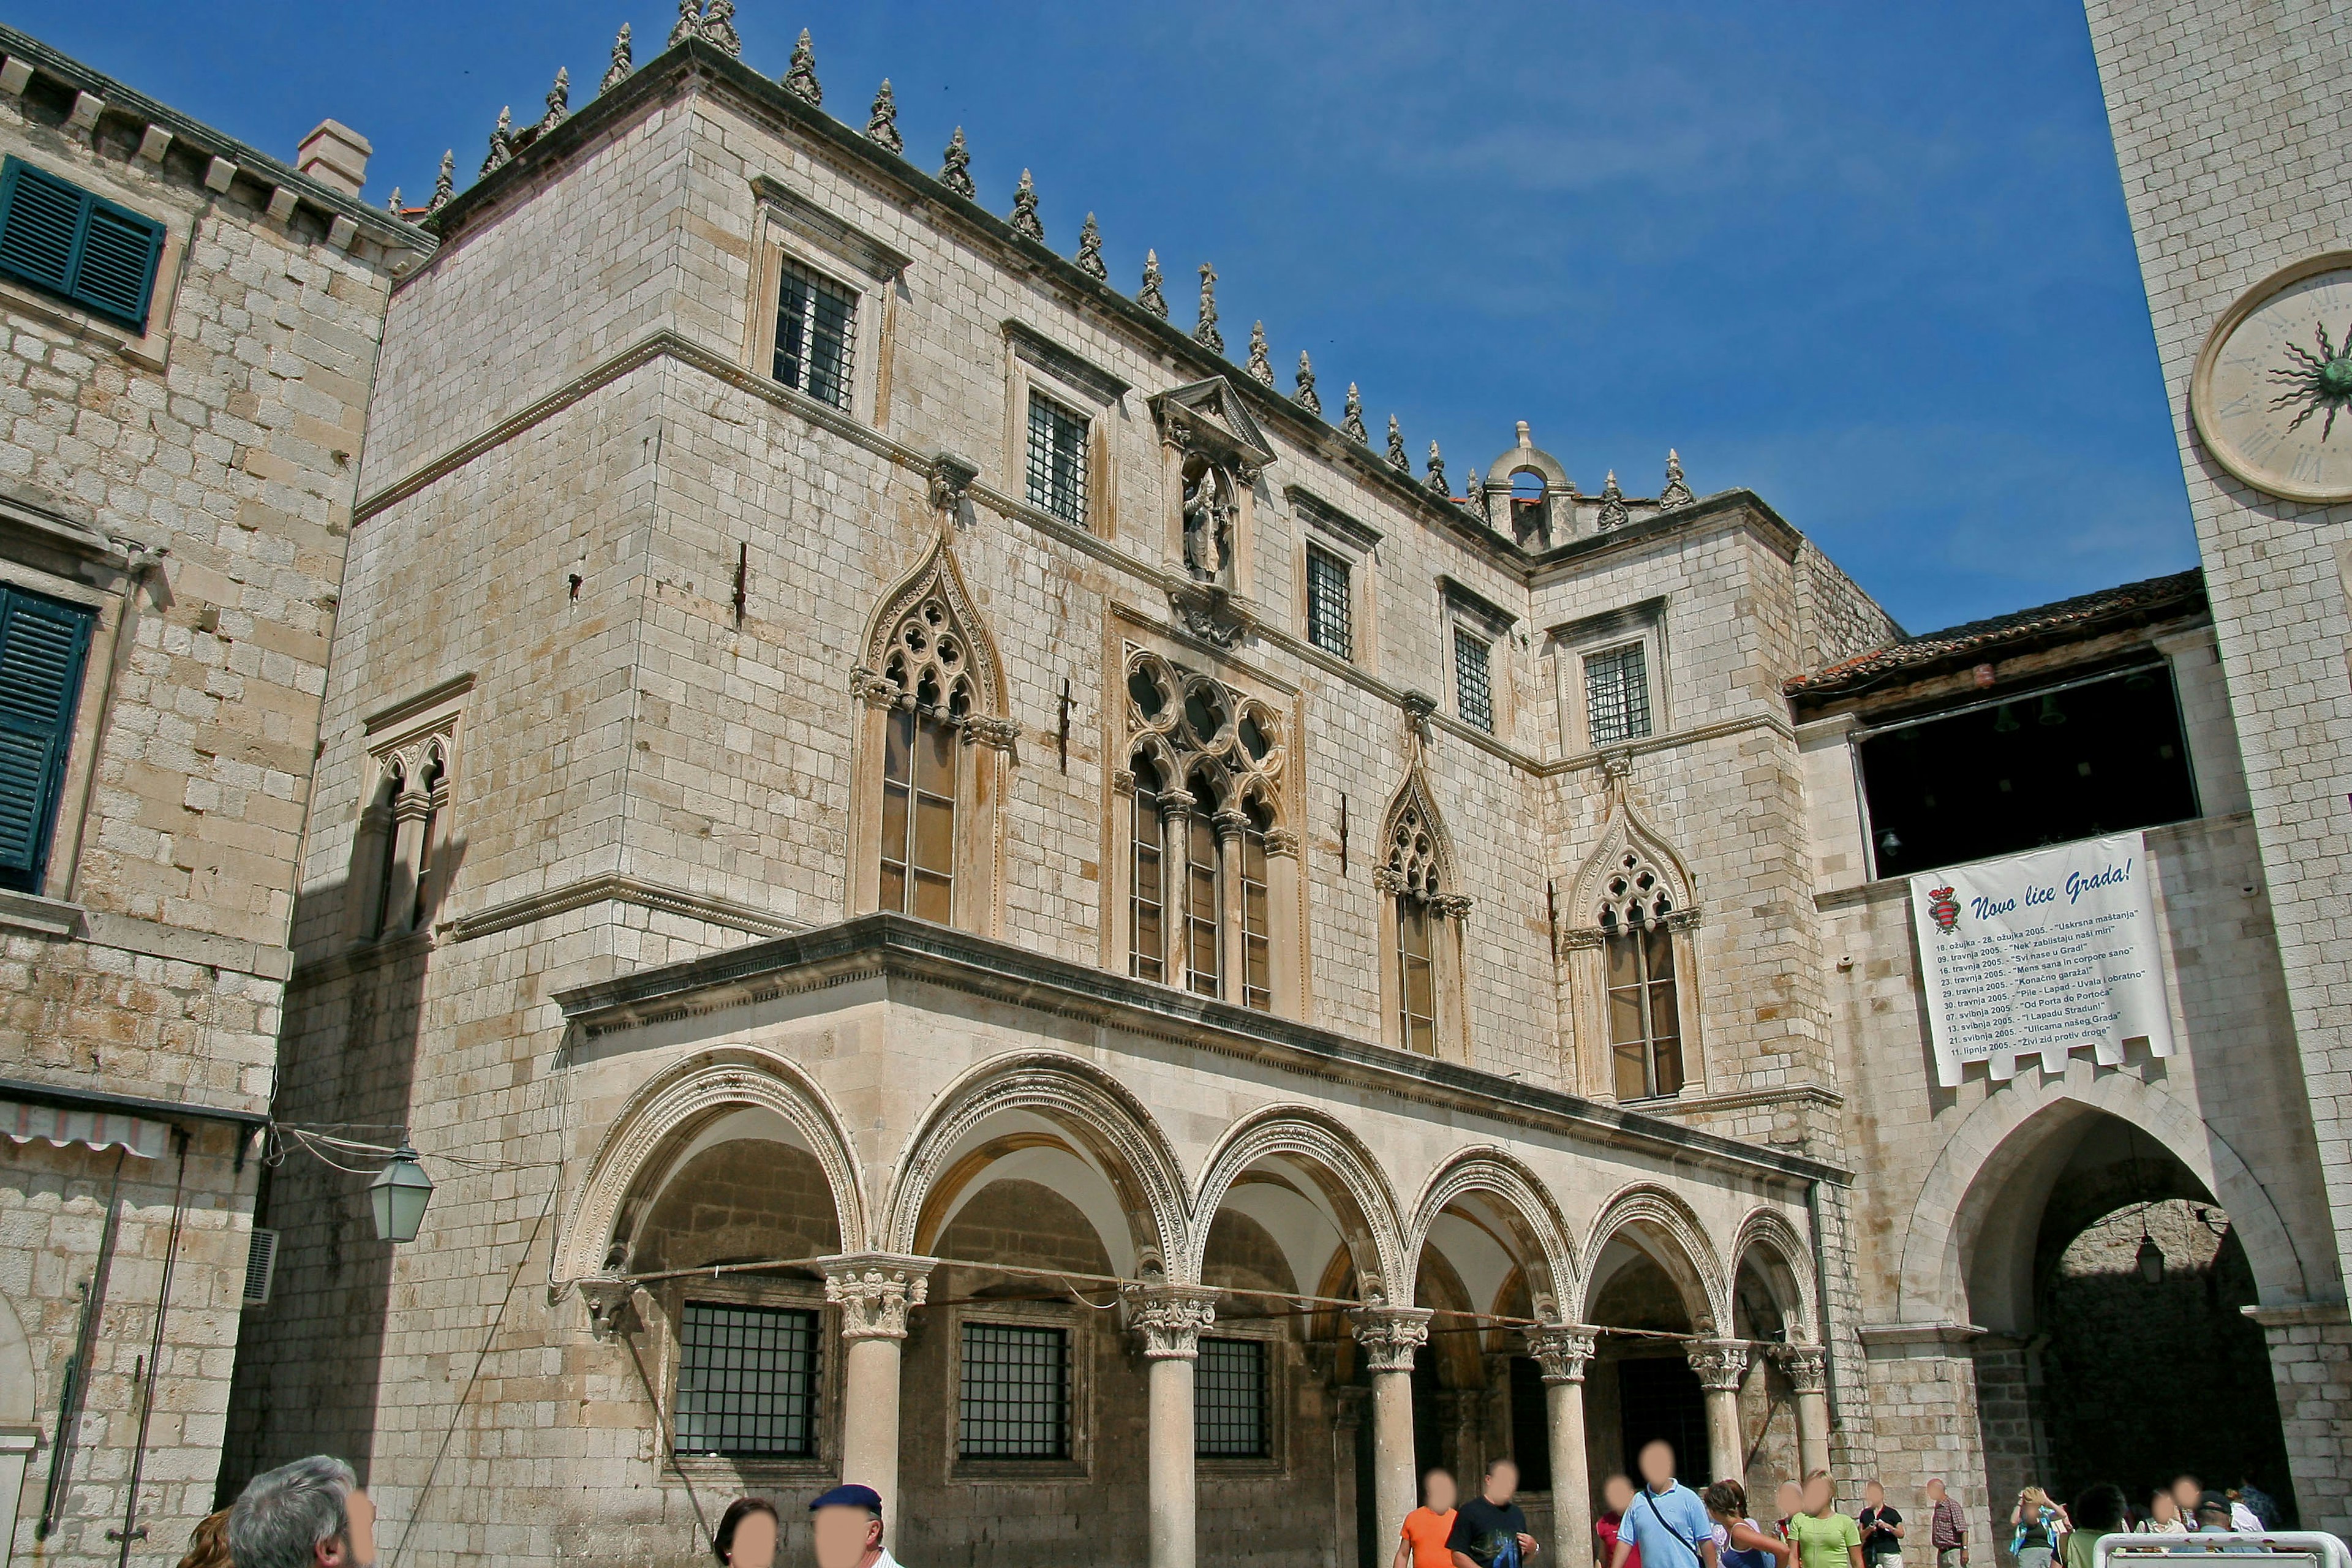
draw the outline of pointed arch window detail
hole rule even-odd
[[[1471,900],[1447,890],[1451,855],[1416,773],[1390,810],[1382,859],[1374,871],[1375,887],[1384,898],[1383,930],[1387,936],[1382,992],[1389,1017],[1385,1032],[1392,1045],[1424,1055],[1444,1054],[1442,1046],[1460,1039],[1458,934],[1447,923],[1466,914]]]
[[[1620,1100],[1678,1095],[1685,1084],[1673,934],[1667,923],[1675,908],[1661,875],[1629,850],[1604,886],[1605,899],[1596,916],[1602,935],[1612,1082]]]

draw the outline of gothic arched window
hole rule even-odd
[[[1602,940],[1613,1089],[1620,1100],[1677,1095],[1685,1083],[1673,936],[1665,921],[1675,907],[1660,874],[1630,849],[1604,885],[1604,899],[1596,914]]]
[[[1383,1031],[1391,1045],[1423,1054],[1444,1054],[1442,1044],[1458,1049],[1464,1037],[1458,932],[1447,922],[1466,913],[1470,900],[1448,890],[1452,857],[1417,773],[1390,808],[1381,857],[1373,879],[1384,900],[1382,923],[1387,954],[1381,988],[1388,1018]]]

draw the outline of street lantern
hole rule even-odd
[[[2166,1266],[2166,1258],[2161,1247],[2147,1231],[2144,1225],[2142,1239],[2137,1251],[2137,1265],[2141,1277],[2146,1283],[2151,1286],[2160,1285],[2163,1281]]]
[[[370,1196],[377,1239],[404,1243],[415,1240],[435,1184],[420,1167],[418,1153],[404,1140],[383,1169],[370,1184]]]

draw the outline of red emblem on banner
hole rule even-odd
[[[1940,933],[1949,934],[1956,929],[1960,909],[1950,886],[1929,889],[1927,911]]]

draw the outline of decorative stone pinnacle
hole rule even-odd
[[[1736,1390],[1748,1365],[1749,1350],[1744,1342],[1734,1340],[1701,1340],[1689,1342],[1685,1358],[1705,1388],[1716,1390]]]
[[[1613,470],[1609,470],[1600,500],[1599,527],[1605,529],[1622,525],[1629,521],[1629,512]]]
[[[1017,235],[1042,244],[1045,237],[1037,212],[1037,195],[1031,171],[1024,168],[1017,185],[1013,208],[1009,224]]]
[[[1154,250],[1148,250],[1139,290],[1137,299],[1139,305],[1163,320],[1168,318],[1170,310],[1162,290],[1163,276]]]
[[[1248,374],[1264,384],[1270,387],[1275,384],[1275,374],[1271,364],[1263,322],[1259,320],[1253,327],[1246,369]]]
[[[875,98],[866,134],[870,141],[894,153],[904,153],[904,140],[897,127],[895,96],[889,79],[884,78]]]
[[[1670,447],[1665,471],[1666,482],[1660,495],[1661,506],[1670,508],[1691,504],[1696,499],[1686,481],[1676,451]]]
[[[731,58],[740,58],[741,41],[733,23],[735,0],[709,0],[699,26],[702,38]]]
[[[511,142],[511,118],[510,106],[503,106],[490,138],[488,154],[480,171],[481,175],[486,176],[510,161],[512,155]]]
[[[454,184],[454,149],[446,150],[440,163],[434,191],[427,206],[427,213],[437,212],[452,198]]]
[[[545,111],[538,129],[541,136],[552,131],[568,117],[569,83],[568,68],[560,67],[545,101]]]
[[[943,162],[939,179],[951,192],[967,199],[974,199],[976,191],[969,172],[970,155],[962,127],[957,126],[943,154]]]
[[[850,1341],[865,1339],[902,1339],[906,1336],[908,1312],[927,1300],[928,1275],[934,1262],[930,1258],[877,1254],[851,1254],[821,1259],[827,1301],[842,1308],[842,1338]]]
[[[1320,416],[1321,406],[1308,353],[1303,349],[1299,355],[1298,367],[1295,377],[1296,386],[1293,401],[1309,413]]]
[[[1404,446],[1398,417],[1392,414],[1389,419],[1387,441],[1387,458],[1393,467],[1410,475],[1410,460]]]
[[[1224,351],[1224,342],[1218,325],[1218,316],[1214,295],[1214,285],[1218,276],[1211,263],[1203,262],[1199,268],[1201,282],[1198,320],[1192,336],[1195,342],[1221,355]]]
[[[1353,1312],[1353,1335],[1366,1352],[1368,1368],[1372,1373],[1412,1372],[1415,1352],[1427,1342],[1431,1310],[1368,1306]]]
[[[625,21],[621,26],[614,44],[607,70],[599,84],[599,95],[610,91],[631,75],[634,69],[631,26]]]
[[[1101,235],[1095,215],[1090,211],[1087,216],[1081,229],[1076,264],[1083,271],[1098,280],[1107,279],[1107,269],[1101,255]]]
[[[1531,1356],[1538,1361],[1544,1382],[1549,1383],[1581,1383],[1584,1379],[1586,1367],[1597,1351],[1597,1336],[1592,1330],[1581,1325],[1544,1325],[1529,1331],[1526,1334]]]
[[[786,90],[814,107],[822,105],[822,89],[815,73],[812,37],[809,29],[804,27],[800,34],[781,82]],[[733,0],[711,0],[714,8],[722,4],[731,8]]]
[[[1360,445],[1369,446],[1370,441],[1369,433],[1363,422],[1361,398],[1357,384],[1350,382],[1345,400],[1342,429],[1344,434]]]
[[[401,187],[394,186],[387,200],[387,210],[395,216],[401,216],[404,209]]]
[[[1206,1288],[1164,1285],[1131,1285],[1122,1289],[1129,1323],[1141,1335],[1146,1360],[1196,1360],[1198,1336],[1213,1324],[1215,1292]]]
[[[1479,470],[1474,466],[1468,472],[1465,486],[1465,502],[1469,509],[1482,515],[1487,514],[1486,500]]]
[[[1427,484],[1432,490],[1442,497],[1450,497],[1450,489],[1438,442],[1433,439],[1430,446],[1427,466]]]
[[[667,40],[667,47],[673,47],[700,36],[701,26],[702,0],[679,0],[677,16]]]

